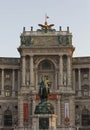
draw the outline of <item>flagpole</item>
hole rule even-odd
[[[45,14],[45,22],[47,22],[47,20],[49,17],[48,18],[47,14]]]
[[[47,22],[47,14],[45,14],[45,22]]]

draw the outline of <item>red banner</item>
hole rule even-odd
[[[69,103],[65,103],[65,123],[69,123]]]
[[[52,94],[48,97],[51,99],[57,99],[57,94]]]
[[[50,94],[49,99],[57,99],[57,94]],[[36,95],[36,99],[39,100],[40,99],[39,95]]]
[[[24,122],[28,122],[28,103],[24,103],[23,105],[24,115]]]

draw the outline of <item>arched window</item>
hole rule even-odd
[[[4,113],[4,126],[12,126],[12,113],[9,109],[9,107]]]
[[[89,126],[90,124],[90,113],[88,109],[87,110],[85,106],[84,109],[82,111],[82,126]]]
[[[55,67],[53,63],[54,62],[49,61],[51,60],[46,59],[46,60],[41,61],[39,65],[38,66],[38,78],[39,76],[38,83],[42,82],[41,81],[41,77],[43,76],[47,78],[49,82],[49,86],[52,90],[54,88],[55,90],[54,86],[55,88]]]
[[[45,60],[41,62],[39,66],[39,70],[52,70],[54,68],[53,64],[49,61],[47,60]]]

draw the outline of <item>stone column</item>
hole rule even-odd
[[[32,102],[32,115],[34,115],[34,113],[36,105],[35,99],[33,99]]]
[[[75,90],[75,69],[73,69],[73,90]]]
[[[70,124],[73,126],[75,126],[75,97],[74,96],[70,96],[69,100],[70,106]]]
[[[78,87],[79,91],[79,96],[81,96],[81,71],[82,70],[78,69],[78,83],[79,89]]]
[[[90,67],[89,69],[89,97],[90,95]]]
[[[34,70],[33,61],[33,56],[30,56],[30,86],[33,86],[34,84],[34,71],[33,68]]]
[[[23,56],[22,59],[22,86],[25,86],[25,56]]]
[[[12,96],[15,96],[15,70],[13,70],[12,75]]]
[[[55,89],[57,90],[58,89],[57,86],[57,69],[55,72]]]
[[[63,63],[62,56],[60,56],[59,61],[59,78],[58,79],[59,83],[59,87],[63,85]]]
[[[72,57],[68,56],[67,61],[67,67],[68,65],[67,70],[67,83],[70,87],[71,85],[71,58]]]
[[[19,120],[19,127],[22,128],[23,128],[24,124],[23,111],[24,113],[23,108],[23,100],[20,96],[20,99],[18,101],[18,108],[19,106],[18,110],[19,116],[18,114],[19,118],[18,116]]]
[[[36,90],[40,89],[36,87],[38,87],[38,77],[37,70],[36,68],[35,75],[35,86]]]
[[[57,114],[58,116],[57,121],[57,125],[60,126],[61,124],[61,111],[60,100],[61,96],[59,95],[58,94],[57,106]]]
[[[20,90],[20,71],[18,69],[18,93]]]
[[[32,125],[32,100],[33,99],[29,98],[29,126],[31,129]],[[31,96],[31,93],[30,94]]]
[[[2,84],[1,93],[3,97],[4,95],[4,69],[2,69],[2,77],[1,75],[2,79]]]

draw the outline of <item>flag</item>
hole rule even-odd
[[[46,23],[47,21],[48,18],[49,20],[49,15],[48,17],[46,13],[45,18]]]
[[[49,17],[50,16],[46,16],[47,20]]]

